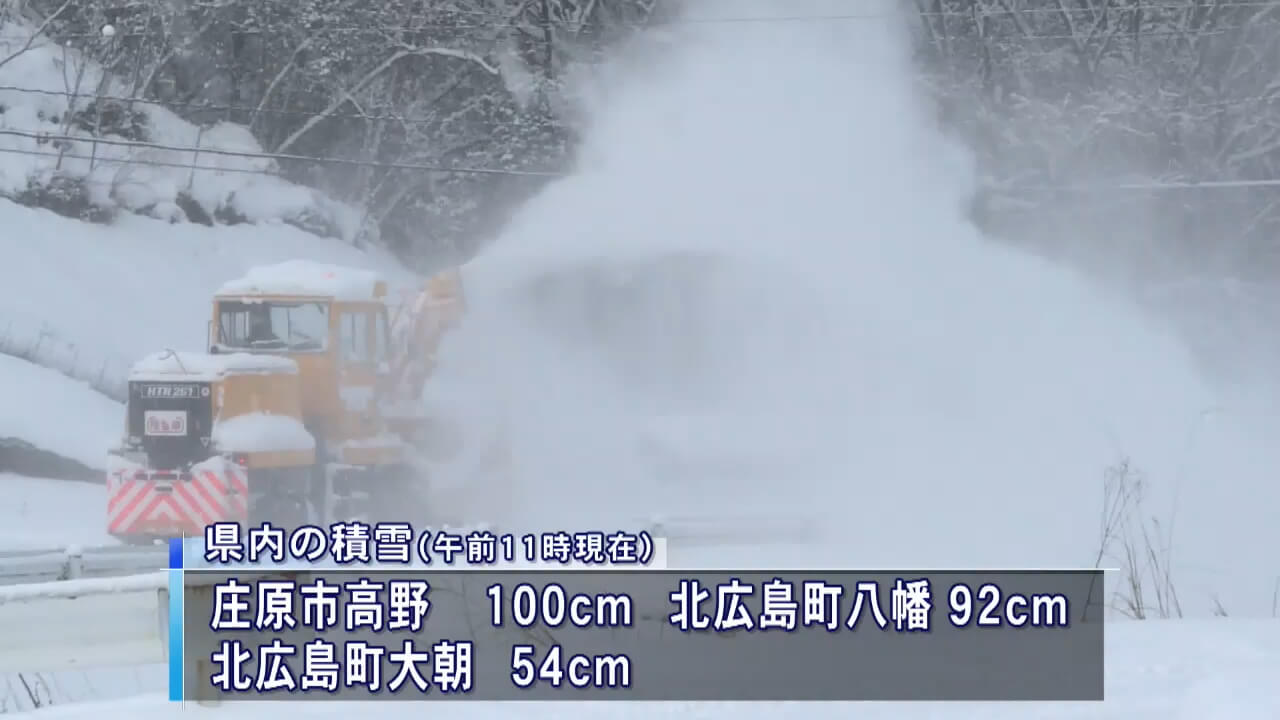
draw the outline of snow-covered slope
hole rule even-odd
[[[0,550],[51,550],[75,545],[90,547],[117,544],[106,532],[104,512],[106,500],[104,487],[92,484],[26,477],[0,472],[0,490],[6,499],[0,506]]]
[[[79,462],[90,468],[102,467],[106,450],[119,440],[123,419],[123,405],[91,389],[85,382],[70,379],[64,374],[6,355],[0,356],[0,438],[19,438],[39,448]]]
[[[342,265],[377,269],[403,280],[398,264],[385,253],[361,250],[340,241],[323,238],[280,224],[210,227],[188,224],[176,225],[137,216],[123,216],[110,226],[99,226],[64,218],[49,212],[0,201],[0,222],[6,229],[0,236],[0,288],[0,316],[11,342],[41,343],[41,352],[75,355],[78,368],[94,374],[104,362],[115,377],[122,378],[129,364],[141,355],[163,348],[202,350],[206,341],[212,294],[224,283],[242,275],[252,266],[302,258]]]
[[[1273,720],[1280,715],[1280,693],[1275,692],[1275,679],[1280,673],[1280,621],[1207,620],[1203,621],[1118,623],[1108,628],[1106,701],[1101,703],[924,704],[900,703],[827,704],[801,703],[788,704],[584,703],[451,703],[447,713],[451,720],[496,720],[500,718],[616,718],[620,720],[659,718],[721,718],[739,720],[886,718],[909,720],[933,718],[982,720],[1012,718],[1107,720]],[[216,708],[171,704],[162,696],[145,696],[127,700],[50,707],[30,714],[15,714],[35,720],[156,720],[191,716],[243,720],[264,720],[279,713],[277,703],[226,703]],[[363,716],[385,720],[420,718],[425,710],[420,704],[391,702],[378,704],[316,703],[289,706],[289,713],[302,719]]]
[[[337,240],[321,238],[286,225],[216,227],[171,224],[137,216],[125,216],[108,226],[91,225],[0,199],[0,259],[0,337],[8,346],[33,355],[39,363],[65,370],[82,379],[119,387],[133,361],[161,348],[202,351],[205,346],[212,294],[225,282],[240,276],[253,266],[300,258],[383,271],[393,283],[409,281],[405,271],[387,253],[367,252]],[[122,421],[118,405],[87,391],[84,385],[32,369],[21,369],[11,361],[4,366],[13,373],[0,377],[0,385],[18,384],[25,402],[0,404],[0,429],[25,429],[29,442],[53,441],[77,458],[98,457],[92,466],[101,466],[100,440],[115,441]],[[27,377],[38,377],[44,392],[57,393],[60,403],[35,398],[36,386],[25,383]]]
[[[10,12],[0,22],[0,154],[0,196],[34,198],[58,196],[61,206],[101,218],[125,211],[175,221],[289,221],[350,242],[361,232],[361,212],[273,174],[277,167],[246,126],[221,121],[201,128],[158,104],[130,100],[136,79],[105,76],[102,66],[70,43],[64,46],[36,32],[37,26]]]
[[[398,264],[385,254],[363,252],[351,244],[361,230],[361,213],[273,175],[274,161],[252,155],[263,152],[247,128],[222,122],[203,129],[154,104],[115,102],[109,98],[129,95],[127,88],[77,51],[39,36],[27,43],[36,26],[9,14],[0,23],[0,136],[0,196],[38,204],[56,196],[64,207],[84,203],[87,216],[119,215],[111,225],[89,224],[0,198],[0,354],[26,357],[119,396],[128,365],[140,355],[162,348],[202,350],[212,291],[255,265],[301,258],[400,273]],[[53,439],[44,429],[61,425],[67,437],[58,443],[87,443],[95,457],[102,434],[114,434],[119,418],[104,424],[100,400],[74,400],[78,385],[54,391],[63,402],[55,409],[49,401],[0,405],[0,429],[25,424],[33,438]],[[34,372],[8,363],[0,389],[20,384]],[[228,227],[196,224],[213,218],[243,223]],[[98,103],[112,123],[98,129]],[[67,454],[83,461],[86,455],[79,446]],[[294,225],[310,227],[326,237],[296,229]],[[41,376],[41,389],[57,385]],[[199,155],[182,148],[213,150]]]

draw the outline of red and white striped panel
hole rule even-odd
[[[190,473],[158,473],[182,479],[155,479],[157,472],[120,470],[108,475],[108,533],[121,536],[143,535],[150,536],[202,536],[206,526],[216,522],[246,522],[248,494],[247,471],[227,463],[220,472],[200,470]]]

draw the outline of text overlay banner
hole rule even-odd
[[[611,700],[742,701],[852,700],[1085,701],[1103,699],[1103,579],[1101,571],[904,571],[896,573],[844,571],[399,571],[366,569],[347,572],[187,572],[185,582],[185,687],[187,699],[306,700]]]

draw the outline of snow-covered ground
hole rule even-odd
[[[77,461],[89,467],[102,467],[106,450],[119,441],[123,421],[123,405],[90,388],[86,382],[71,379],[59,372],[8,355],[0,355],[0,397],[5,398],[0,410],[0,437],[19,438],[37,447]]]
[[[105,511],[106,499],[104,486],[77,482],[26,477],[0,472],[0,491],[4,494],[5,502],[0,504],[0,550],[34,549],[39,550],[56,549],[73,545],[89,547],[117,544],[106,532]]]

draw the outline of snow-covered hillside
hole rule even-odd
[[[122,216],[110,225],[94,225],[0,200],[0,259],[0,340],[8,347],[83,380],[118,388],[131,362],[158,349],[204,350],[213,291],[255,266],[299,258],[380,270],[398,283],[410,281],[406,272],[387,253],[360,250],[339,240],[322,238],[282,224],[212,227],[190,224],[173,224],[137,216]],[[100,467],[103,438],[116,439],[123,419],[76,381],[65,385],[43,399],[23,378],[38,374],[45,387],[58,384],[58,379],[31,369],[18,376],[17,371],[0,379],[0,383],[22,385],[27,402],[0,405],[0,436],[22,427],[32,443],[54,442],[77,458],[97,456]],[[59,428],[52,436],[45,432],[49,427]]]
[[[107,226],[93,225],[0,200],[0,256],[6,260],[0,267],[0,337],[7,346],[80,379],[118,388],[131,362],[157,349],[204,350],[212,293],[225,282],[244,274],[250,267],[299,258],[380,270],[397,283],[410,280],[398,263],[384,252],[360,250],[339,240],[325,239],[282,224],[217,227],[174,225],[148,218],[127,215]],[[117,438],[122,418],[107,411],[101,399],[83,392],[84,382],[69,383],[57,391],[65,401],[60,404],[24,393],[32,402],[0,406],[0,428],[26,427],[35,445],[45,427],[59,426],[58,443],[90,443],[92,447],[77,446],[74,457],[96,456],[100,438]],[[2,382],[24,383],[16,371]],[[46,385],[58,381],[40,373]],[[64,399],[74,393],[82,394],[79,400]]]
[[[0,437],[15,437],[94,467],[101,467],[103,451],[119,432],[119,410],[88,392],[83,383],[61,382],[56,376],[20,365],[18,358],[51,368],[121,400],[127,367],[138,356],[162,348],[203,349],[211,291],[255,265],[300,258],[383,270],[395,284],[404,273],[389,255],[354,247],[362,223],[359,212],[273,175],[275,168],[246,128],[222,122],[202,129],[161,106],[112,100],[129,94],[118,78],[104,77],[101,68],[77,49],[63,47],[35,33],[36,26],[7,12],[0,26],[0,194],[0,357],[0,388],[7,400],[0,408]]]
[[[0,274],[5,291],[0,296],[0,314],[5,320],[4,331],[12,344],[42,345],[35,352],[74,356],[74,366],[95,374],[102,362],[118,373],[140,355],[160,348],[199,349],[205,345],[212,293],[225,282],[238,277],[253,266],[298,258],[381,270],[402,281],[405,273],[389,255],[375,250],[361,250],[339,240],[322,238],[282,224],[213,227],[174,224],[128,215],[105,227],[60,217],[51,212],[0,202],[0,255],[6,259]]]
[[[0,415],[0,438],[19,438],[36,447],[76,461],[90,468],[101,467],[103,449],[119,440],[123,419],[122,408],[119,403],[92,389],[85,382],[71,379],[59,372],[10,356],[0,355],[0,396],[5,399]]]
[[[224,122],[199,127],[165,108],[145,101],[130,102],[132,78],[110,77],[83,49],[60,45],[37,32],[38,26],[8,12],[0,22],[0,120],[0,196],[22,199],[24,203],[60,209],[79,217],[105,219],[121,213],[135,213],[180,223],[289,222],[350,243],[364,231],[361,212],[276,176],[277,166],[245,126]]]

